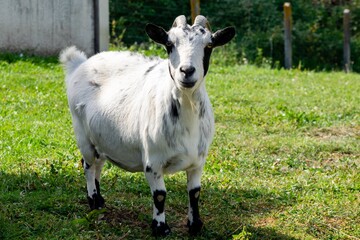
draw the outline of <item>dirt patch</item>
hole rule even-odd
[[[273,217],[266,217],[261,219],[255,223],[254,227],[271,227],[276,225],[276,219]]]
[[[360,140],[360,126],[342,126],[340,127],[336,127],[324,128],[316,129],[310,132],[308,136],[314,137],[321,140],[340,140],[346,138],[359,138]]]
[[[320,168],[326,170],[339,169],[339,168],[343,169],[347,169],[356,168],[360,167],[360,154],[356,154],[338,153],[334,152],[336,153],[329,153],[326,157],[325,155],[322,161],[307,159],[305,160],[306,164],[309,168]],[[347,159],[353,159],[351,160],[345,160]]]
[[[132,227],[147,228],[149,227],[149,223],[145,220],[140,217],[139,209],[138,208],[135,212],[133,209],[121,208],[117,208],[109,206],[106,207],[107,210],[104,215],[102,220],[104,220],[109,224],[113,226],[117,226],[122,223],[127,225],[131,225]],[[145,209],[144,212],[146,212]]]

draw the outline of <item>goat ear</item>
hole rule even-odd
[[[235,35],[235,28],[233,27],[228,27],[223,29],[222,29],[215,32],[212,36],[212,47],[222,46],[223,45],[229,42]]]
[[[148,36],[154,41],[161,44],[165,45],[168,40],[168,35],[164,29],[156,25],[152,24],[147,24],[145,28],[145,30]]]

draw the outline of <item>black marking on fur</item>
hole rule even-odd
[[[201,26],[200,25],[196,25],[192,27],[192,28],[196,35],[204,35],[206,33],[205,29]]]
[[[153,171],[151,167],[150,166],[146,166],[145,172],[146,170],[147,173],[151,173]]]
[[[204,154],[205,153],[206,145],[206,141],[205,143],[204,138],[202,134],[200,135],[200,139],[198,143],[198,156],[200,156]]]
[[[85,168],[88,169],[92,166],[90,165],[89,164],[85,162]]]
[[[153,194],[153,198],[154,204],[158,212],[157,211],[157,215],[159,215],[164,212],[165,203],[166,195],[166,191],[162,190],[155,190]]]
[[[170,63],[169,62],[168,67],[169,73],[171,78],[172,78],[173,81],[175,81],[171,71]]]
[[[172,43],[171,45],[167,46],[169,45],[165,45],[168,56],[169,55],[172,53],[174,46]]]
[[[168,123],[168,119],[166,114],[164,114],[163,118],[163,122],[162,131],[167,143],[170,148],[175,147],[174,134],[172,131],[171,133],[169,128],[170,123]]]
[[[151,66],[145,71],[144,76],[145,76],[153,70],[158,64],[157,62],[156,64],[155,64]]]
[[[164,169],[166,169],[172,165],[173,165],[173,161],[171,158],[167,160],[163,166]]]
[[[200,101],[199,104],[200,105],[199,108],[199,118],[203,118],[205,114],[205,105],[203,101]]]
[[[95,158],[99,159],[100,156],[96,149],[94,147],[94,154]]]
[[[209,125],[206,125],[203,120],[200,124],[200,138],[198,144],[198,156],[204,155],[207,147],[207,140],[210,134],[210,132]]]
[[[93,80],[94,81],[90,81],[91,86],[96,87],[94,88],[99,88],[101,85],[95,81]]]
[[[205,47],[204,50],[203,64],[204,70],[204,77],[207,74],[209,66],[210,58],[212,52],[212,48]]]
[[[170,234],[171,232],[171,231],[167,223],[161,222],[159,223],[157,220],[153,219],[151,224],[152,232],[153,236],[166,236]]]
[[[191,33],[191,28],[189,26],[184,26],[182,29],[187,35],[190,31]]]
[[[179,119],[180,105],[179,101],[176,99],[171,99],[170,112],[170,116],[173,123],[174,124],[176,124],[177,120]]]
[[[191,224],[189,220],[188,223],[188,225],[190,234],[195,235],[201,231],[203,224],[201,220],[200,219],[198,204],[200,195],[200,190],[201,190],[200,186],[189,191],[190,206],[192,210],[192,213],[193,221]]]

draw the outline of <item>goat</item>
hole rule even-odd
[[[130,172],[144,172],[150,187],[153,199],[153,218],[151,226],[153,235],[165,236],[171,232],[165,220],[164,208],[166,193],[163,175],[186,170],[188,180],[187,187],[189,197],[188,224],[190,234],[197,234],[203,226],[199,213],[198,204],[201,185],[200,181],[205,161],[214,132],[214,118],[210,101],[206,92],[204,78],[208,71],[210,56],[214,47],[226,44],[235,36],[235,29],[231,27],[225,28],[212,34],[207,19],[202,16],[197,16],[192,26],[187,24],[185,16],[181,15],[176,18],[171,29],[167,32],[162,28],[153,24],[147,24],[145,29],[148,36],[154,41],[165,46],[168,54],[168,60],[145,57],[139,54],[126,51],[120,52],[102,52],[88,59],[85,54],[73,46],[62,51],[59,58],[66,71],[66,83],[68,100],[78,147],[81,153],[87,185],[87,197],[91,209],[98,209],[104,207],[104,200],[100,192],[100,173],[106,160]]]

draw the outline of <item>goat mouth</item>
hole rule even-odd
[[[185,88],[191,88],[197,83],[195,82],[186,82],[180,81],[180,85]]]

